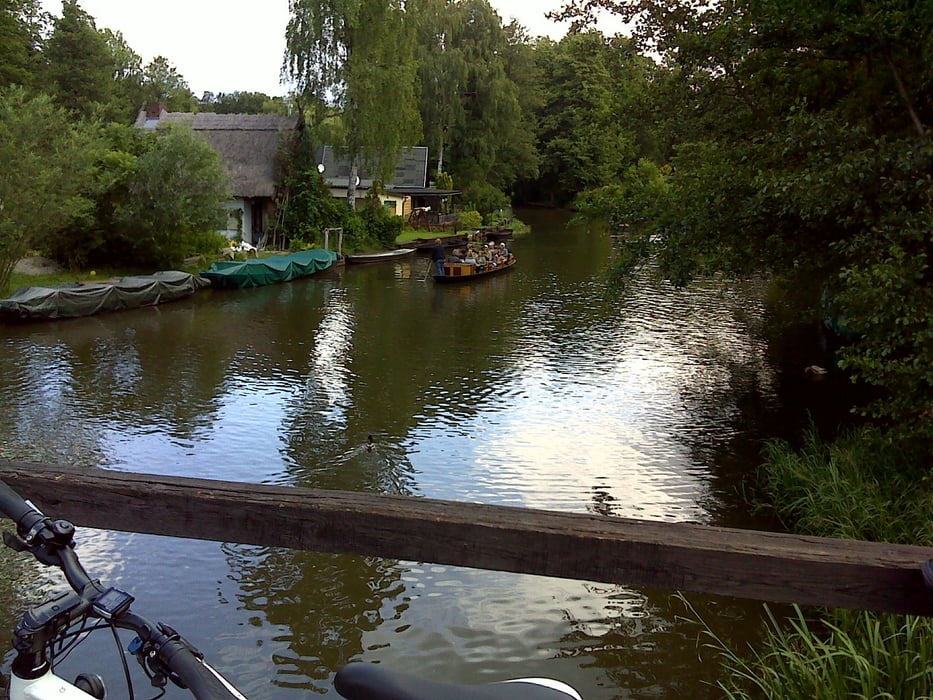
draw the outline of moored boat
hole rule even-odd
[[[448,262],[444,264],[445,275],[434,275],[435,282],[444,284],[469,282],[506,272],[512,268],[516,262],[515,255],[510,255],[508,261],[494,266],[489,265],[481,266],[474,263],[458,262]]]
[[[145,275],[124,277],[111,282],[72,285],[61,287],[26,287],[18,289],[10,298],[0,300],[0,319],[13,322],[50,320],[83,317],[107,312],[151,306],[187,297],[210,284],[206,279],[186,272],[171,270]]]
[[[344,256],[348,264],[361,264],[374,263],[406,257],[416,252],[416,248],[399,248],[391,250],[375,253],[353,254]]]
[[[215,287],[228,288],[246,288],[266,285],[289,281],[325,270],[337,263],[338,257],[335,252],[324,249],[310,249],[287,255],[277,255],[266,258],[250,258],[244,261],[222,261],[212,263],[209,269],[201,273],[204,277],[208,278]]]

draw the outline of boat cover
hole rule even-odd
[[[101,312],[128,309],[159,304],[188,296],[210,284],[205,278],[175,270],[157,272],[151,275],[131,276],[121,278],[112,283],[75,284],[62,287],[26,287],[18,289],[10,298],[0,300],[0,317],[6,320],[21,321],[79,317],[91,315]]]
[[[274,256],[267,258],[251,258],[244,261],[222,261],[212,263],[209,269],[200,273],[216,287],[241,288],[260,286],[289,281],[296,278],[312,274],[330,267],[337,261],[337,253],[322,249],[312,249],[282,256]]]

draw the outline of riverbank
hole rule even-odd
[[[771,617],[764,641],[752,652],[732,650],[714,638],[713,647],[718,647],[729,678],[721,685],[726,697],[741,700],[769,697],[785,700],[838,700],[851,697],[926,698],[933,687],[933,619],[833,609],[819,614],[795,608],[795,615],[786,621]],[[825,443],[812,430],[799,451],[783,442],[768,442],[759,482],[768,499],[768,504],[790,528],[799,534],[933,547],[933,528],[929,516],[933,502],[933,491],[928,478],[927,451],[919,442],[899,443],[872,428],[862,428]]]

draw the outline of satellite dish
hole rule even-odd
[[[325,167],[323,163],[319,163],[317,166],[317,171],[322,174],[324,173]]]
[[[355,181],[355,186],[359,186],[361,181],[359,177],[360,176],[356,176]]]

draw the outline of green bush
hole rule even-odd
[[[501,210],[508,209],[511,205],[509,198],[499,189],[487,182],[469,187],[463,194],[461,203],[464,208],[474,209],[482,214],[490,214]]]
[[[207,231],[199,233],[193,234],[190,238],[189,242],[191,246],[190,255],[199,255],[212,256],[216,255],[218,251],[228,246],[230,242],[223,233],[216,231]]]
[[[365,237],[379,248],[388,248],[392,246],[402,230],[403,223],[400,217],[387,213],[382,206],[366,206],[361,213],[365,228]]]
[[[330,191],[320,174],[312,167],[300,169],[284,178],[282,191],[288,193],[287,197],[283,195],[278,203],[282,214],[280,231],[300,250],[316,244],[323,245],[323,232],[325,228],[347,228],[347,219],[350,215],[350,211],[345,202],[331,196]]]
[[[483,220],[481,215],[478,211],[472,210],[462,211],[458,216],[458,224],[461,229],[476,229],[482,227]]]

